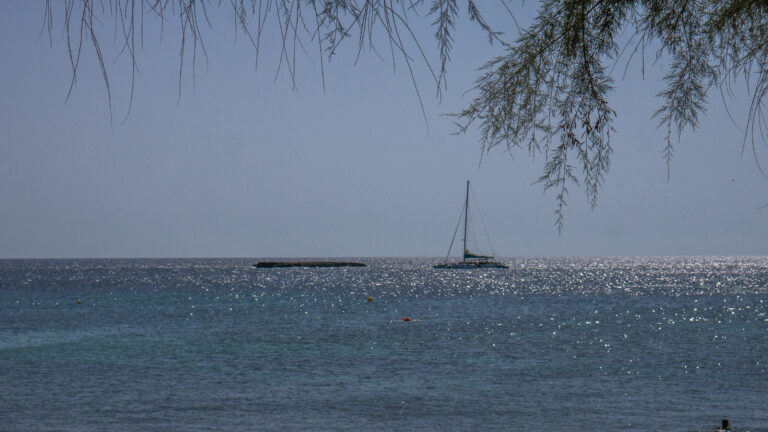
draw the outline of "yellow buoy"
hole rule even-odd
[[[368,302],[372,302],[373,298],[372,297],[368,297],[367,300]]]
[[[81,304],[82,302],[79,298],[77,301],[77,304]]]

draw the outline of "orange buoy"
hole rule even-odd
[[[406,317],[402,319],[404,320],[402,321],[408,322],[412,321],[412,319],[408,317]]]
[[[77,304],[82,304],[82,302],[79,298],[77,301]]]

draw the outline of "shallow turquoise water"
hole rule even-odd
[[[510,270],[432,270],[430,259],[372,259],[368,268],[254,269],[250,259],[172,260],[0,260],[0,430],[496,430],[630,430],[711,431],[726,416],[737,431],[768,431],[768,258],[613,258],[609,259],[509,259]]]

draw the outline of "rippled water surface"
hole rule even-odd
[[[100,431],[105,430],[251,431],[292,430],[525,430],[529,431],[616,430],[712,431],[727,416],[736,431],[768,431],[768,258],[607,258],[598,259],[508,259],[509,270],[433,270],[431,259],[370,259],[366,268],[256,269],[245,259],[156,260],[0,260],[0,430]]]

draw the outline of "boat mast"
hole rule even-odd
[[[468,214],[469,192],[469,185],[471,181],[467,180],[466,194],[465,203],[464,228],[463,247],[462,257],[462,261],[466,261],[467,243],[467,230]]]

